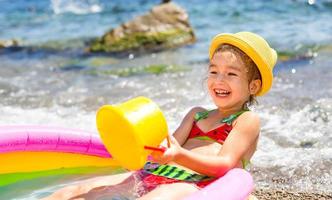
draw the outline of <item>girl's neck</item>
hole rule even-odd
[[[229,116],[245,109],[243,106],[239,106],[241,107],[224,108],[222,108],[218,107],[217,109],[220,114],[224,117],[228,117]]]

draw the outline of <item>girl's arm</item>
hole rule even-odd
[[[196,108],[192,108],[186,115],[182,121],[180,125],[173,134],[173,136],[181,146],[185,143],[189,135],[194,119],[194,117],[197,112],[203,111],[206,110],[200,107],[194,107]]]
[[[178,163],[197,172],[210,176],[217,177],[223,176],[227,171],[235,167],[240,161],[244,156],[249,149],[254,145],[259,135],[260,129],[260,124],[259,117],[255,114],[251,112],[245,112],[237,119],[232,130],[226,140],[221,150],[218,155],[214,156],[209,156],[196,153],[190,151],[182,148],[176,144],[173,144],[177,141],[172,141],[173,145],[176,150],[173,150],[174,155],[173,160]]]

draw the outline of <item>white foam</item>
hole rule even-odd
[[[68,12],[76,14],[80,14],[97,13],[101,12],[104,9],[99,4],[97,0],[51,0],[51,6],[55,14],[59,14]]]
[[[54,126],[66,128],[70,128],[81,129],[94,132],[98,132],[95,125],[95,112],[87,112],[76,107],[66,108],[58,106],[55,106],[51,108],[43,108],[25,109],[17,107],[1,106],[2,113],[0,116],[0,125],[41,125]]]

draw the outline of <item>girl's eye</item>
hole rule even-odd
[[[237,74],[233,73],[228,73],[229,76],[237,76]]]
[[[211,71],[208,73],[213,74],[217,74],[217,72],[215,71]]]

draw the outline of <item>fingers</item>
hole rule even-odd
[[[158,162],[159,158],[162,156],[161,153],[157,152],[152,152],[151,155],[154,162]]]
[[[154,162],[156,162],[162,164],[166,163],[167,159],[167,157],[165,157],[165,155],[159,152],[153,152],[151,155]]]

